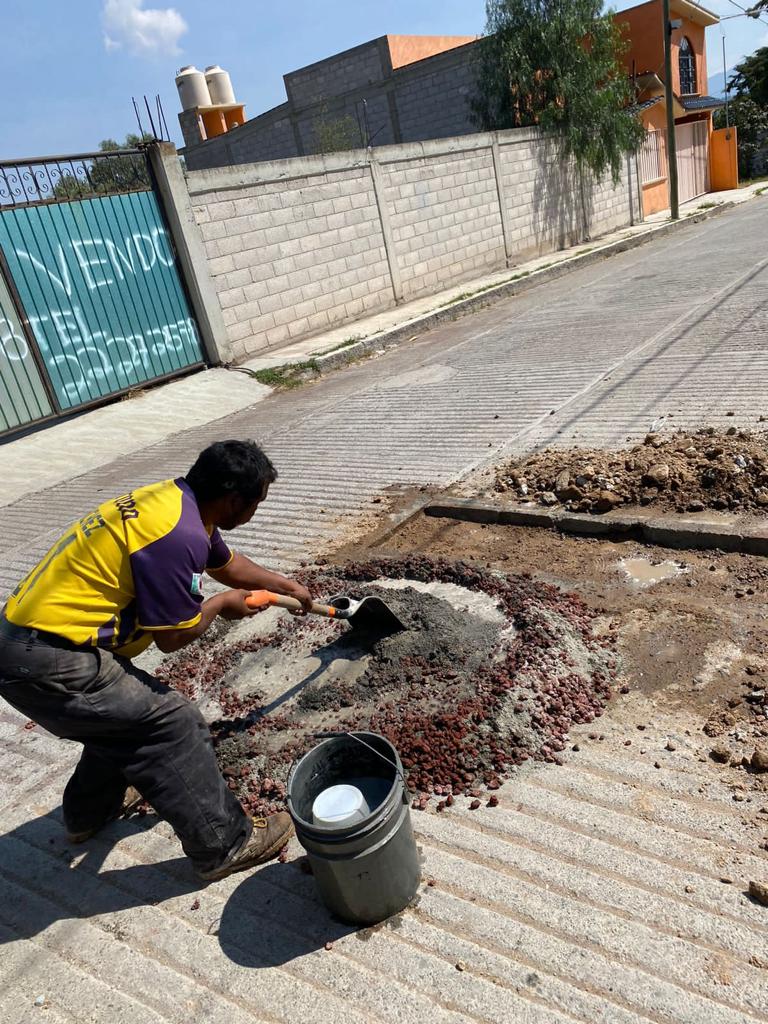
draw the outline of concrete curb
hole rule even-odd
[[[338,368],[372,352],[385,350],[430,330],[445,322],[454,320],[551,281],[615,255],[641,246],[655,239],[664,237],[689,225],[699,223],[739,205],[733,202],[725,202],[675,222],[670,222],[624,239],[601,246],[581,255],[576,255],[538,271],[529,272],[519,278],[489,288],[477,294],[432,311],[387,331],[376,334],[325,355],[309,354],[304,358],[314,361],[321,373]]]
[[[548,510],[537,507],[498,507],[473,499],[451,498],[441,502],[432,502],[424,505],[424,514],[433,517],[486,524],[545,528],[571,534],[599,537],[623,537],[666,547],[688,549],[712,549],[768,556],[768,526],[739,527],[690,519],[675,515],[659,516],[614,512],[598,517],[587,514]]]

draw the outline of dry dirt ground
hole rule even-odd
[[[743,841],[751,850],[768,850],[768,774],[757,750],[768,750],[768,636],[768,559],[735,553],[679,551],[625,541],[570,537],[546,530],[465,523],[416,514],[370,554],[398,557],[414,553],[467,561],[475,565],[523,574],[578,594],[590,608],[599,612],[596,629],[616,627],[621,674],[604,717],[571,731],[569,747],[576,752],[605,743],[607,731],[611,733],[612,758],[619,771],[623,747],[659,771],[661,786],[663,769],[684,758],[689,771],[701,773],[701,794],[713,776],[730,787],[734,803],[743,811]],[[334,561],[360,555],[365,540],[334,552]],[[668,735],[666,744],[643,742],[650,733]]]

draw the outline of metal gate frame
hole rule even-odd
[[[178,280],[194,327],[201,358],[186,365],[65,408],[61,404],[3,250],[0,245],[0,274],[5,284],[47,399],[53,411],[0,431],[0,442],[50,423],[114,401],[137,390],[182,377],[206,367],[205,352],[186,277],[183,272],[163,201],[145,147],[59,156],[38,157],[0,162],[0,218],[7,209],[26,208],[140,192],[152,192],[157,203],[165,233],[165,240],[173,257]],[[109,164],[118,173],[120,187],[108,188],[101,186],[94,171]],[[64,196],[56,196],[56,189],[63,186],[66,191]]]
[[[675,139],[677,151],[678,175],[680,186],[680,204],[690,201],[709,191],[708,126],[704,119],[675,125]],[[683,185],[689,186],[683,199]]]

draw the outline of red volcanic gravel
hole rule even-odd
[[[269,647],[287,651],[298,630],[312,630],[312,619],[283,619],[272,633],[227,646],[221,632],[164,662],[158,675],[190,697],[212,697],[222,708],[222,717],[210,726],[224,776],[250,813],[264,815],[284,808],[289,765],[317,742],[313,735],[331,713],[334,730],[365,729],[385,735],[401,754],[414,809],[425,809],[432,793],[440,797],[438,809],[452,806],[456,794],[480,795],[480,787],[496,791],[512,768],[530,758],[557,763],[572,724],[590,722],[604,710],[617,669],[612,636],[595,638],[592,629],[594,615],[577,596],[524,576],[508,575],[459,562],[410,556],[305,570],[298,574],[316,595],[346,593],[358,598],[376,590],[375,581],[384,578],[453,584],[491,596],[503,612],[507,624],[496,627],[487,652],[478,639],[487,639],[488,624],[431,595],[414,596],[414,590],[386,590],[385,599],[406,620],[417,603],[424,611],[416,629],[372,642],[364,674],[354,685],[326,688],[324,701],[292,700],[263,716],[259,694],[242,697],[226,685],[226,675],[248,654]]]

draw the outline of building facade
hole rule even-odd
[[[180,114],[186,163],[190,170],[310,155],[323,151],[323,138],[340,139],[339,149],[362,148],[467,134],[477,130],[471,121],[469,104],[474,78],[472,63],[474,37],[386,35],[283,76],[288,101],[222,135],[206,140],[200,119],[192,110]]]
[[[713,132],[712,113],[724,103],[707,94],[706,29],[720,22],[717,15],[688,0],[670,0],[672,86],[680,203],[714,189],[736,187],[739,180],[732,178],[730,156],[735,160],[736,144],[735,131]],[[622,28],[627,47],[623,60],[634,83],[640,116],[648,133],[640,154],[644,214],[648,215],[670,207],[668,162],[667,117],[665,93],[664,28],[662,0],[649,0],[614,16]]]
[[[286,102],[217,137],[206,140],[201,117],[191,110],[180,114],[187,168],[195,170],[312,155],[326,152],[438,139],[475,133],[478,129],[472,118],[471,101],[475,85],[476,37],[386,35],[285,75]],[[707,95],[705,30],[719,21],[718,16],[689,0],[672,0],[672,80],[680,202],[688,200],[712,189],[737,187],[735,130],[712,132],[712,112],[723,103]],[[649,132],[640,155],[644,214],[669,208],[664,69],[664,30],[661,0],[650,0],[615,15],[628,46],[623,60],[634,87],[638,112]]]

